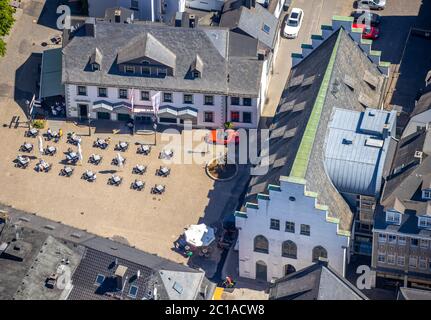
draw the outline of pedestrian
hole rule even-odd
[[[63,135],[63,132],[61,128],[59,130],[59,137],[60,139]]]

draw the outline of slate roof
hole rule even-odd
[[[251,49],[249,45],[245,55],[237,54],[233,60],[229,55],[230,51],[229,42],[230,33],[228,29],[220,28],[179,28],[154,24],[120,24],[97,21],[95,27],[95,37],[85,35],[85,25],[75,32],[73,37],[63,49],[63,67],[62,82],[75,84],[96,85],[131,88],[143,88],[155,90],[161,90],[211,93],[218,94],[257,97],[259,92],[262,66],[262,61],[257,60],[257,51],[252,58],[250,53]],[[163,78],[123,75],[119,73],[117,62],[117,56],[122,62],[142,54],[149,54],[157,60],[168,65],[174,65],[174,76],[167,76]],[[205,70],[199,79],[190,79],[186,77],[197,54],[205,66]],[[100,71],[93,72],[86,70],[86,65],[97,47],[103,57]],[[231,81],[232,77],[242,81]]]
[[[256,202],[257,193],[267,193],[268,184],[278,185],[280,176],[292,176],[306,179],[306,190],[318,193],[318,202],[329,207],[329,216],[339,218],[341,230],[350,231],[353,216],[348,205],[336,189],[327,174],[325,165],[323,161],[328,139],[328,124],[333,114],[334,108],[340,108],[348,110],[364,111],[365,107],[358,101],[359,94],[367,94],[377,107],[382,90],[383,76],[377,68],[342,28],[335,32],[325,41],[292,69],[270,128],[269,155],[269,170],[267,174],[252,177],[244,202]],[[365,69],[381,80],[379,86],[374,91],[362,78]],[[351,90],[343,81],[345,74],[350,74],[355,81],[355,90]]]
[[[391,167],[391,174],[387,179],[383,188],[381,202],[385,206],[387,205],[396,198],[400,199],[401,201],[412,199],[422,182],[422,175],[427,174],[431,172],[431,158],[425,153],[422,154],[422,163],[419,158],[415,157],[416,151],[422,151],[428,133],[423,129],[401,139],[398,143],[396,152]]]
[[[181,299],[186,300],[210,298],[215,285],[209,282],[205,277],[204,272],[174,262],[109,239],[96,236],[83,231],[14,209],[8,207],[7,211],[13,224],[20,225],[20,240],[14,242],[15,230],[11,222],[0,234],[0,245],[5,242],[18,243],[22,250],[24,259],[20,261],[14,260],[3,253],[0,257],[0,299],[67,299],[77,300],[86,299],[93,300],[116,299],[153,299],[155,293],[158,299]],[[43,286],[47,276],[55,272],[63,257],[70,260],[69,266],[72,272],[72,290],[49,289]],[[124,286],[123,291],[116,290],[116,283],[113,277],[116,267],[120,265],[126,267]],[[138,288],[136,297],[129,296],[129,292],[132,285]],[[101,274],[104,278],[102,285],[96,284],[96,277]],[[15,249],[10,246],[12,254]],[[138,270],[141,275],[137,278]]]
[[[410,115],[410,119],[411,118],[415,116],[431,109],[431,85],[428,85],[417,102],[415,107]]]
[[[397,295],[397,300],[431,300],[431,291],[427,290],[413,288],[401,287],[399,290],[398,297]]]
[[[335,108],[333,115],[328,127],[327,147],[325,151],[325,163],[328,174],[339,192],[372,196],[377,197],[380,193],[383,180],[384,169],[385,163],[392,161],[387,156],[390,145],[396,143],[393,137],[396,130],[396,111],[389,112],[382,110],[377,110],[368,108],[363,112]],[[368,141],[375,141],[382,146],[370,145]],[[384,133],[384,125],[388,126],[386,133]]]
[[[358,289],[329,266],[321,262],[318,262],[299,271],[295,272],[277,280],[269,287],[269,300],[368,300],[368,298]]]
[[[274,49],[278,35],[278,30],[279,20],[266,9],[259,5],[250,8],[250,9],[244,6],[244,0],[228,0],[223,6],[222,13],[219,25],[221,27],[226,27],[234,31],[238,29],[252,37],[258,40],[270,49]],[[263,30],[265,25],[270,29],[267,31]]]

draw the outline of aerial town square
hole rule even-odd
[[[431,0],[0,0],[0,300],[431,300]],[[181,314],[185,310],[174,304],[169,312]]]

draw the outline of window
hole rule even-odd
[[[406,237],[403,236],[399,236],[398,239],[398,244],[401,245],[405,245],[406,243]]]
[[[269,247],[268,241],[264,236],[260,235],[259,235],[255,237],[254,242],[254,251],[257,252],[264,253],[268,253],[268,245]]]
[[[409,267],[416,268],[417,268],[417,257],[410,257],[409,260]]]
[[[87,90],[85,89],[88,89],[84,86],[78,86],[77,89],[77,94],[81,96],[86,96],[87,94]]]
[[[107,88],[105,88],[99,87],[98,90],[98,96],[101,97],[107,97]]]
[[[92,66],[93,71],[97,71],[100,70],[100,65],[97,63],[93,63]]]
[[[129,297],[136,298],[137,296],[138,291],[138,287],[134,285],[130,286],[130,287],[128,295]]]
[[[292,241],[288,240],[282,243],[282,256],[285,257],[295,259],[297,258],[297,248],[296,244]]]
[[[149,91],[141,91],[141,100],[146,101],[150,100],[150,95]]]
[[[417,247],[419,242],[418,239],[412,238],[411,241],[411,246],[416,247]]]
[[[239,105],[240,103],[240,98],[238,97],[231,97],[231,105]]]
[[[119,98],[122,99],[127,99],[128,97],[128,93],[127,89],[119,89]]]
[[[163,102],[170,102],[174,101],[172,99],[172,93],[168,93],[164,92],[163,95]]]
[[[243,112],[243,123],[251,123],[251,122],[252,118],[251,120],[252,115],[251,112]]]
[[[427,217],[419,217],[419,227],[427,228],[431,228],[431,219],[430,219]]]
[[[280,230],[280,220],[276,219],[270,219],[270,229],[276,230]]]
[[[378,242],[382,243],[386,242],[387,237],[386,234],[379,234],[378,237]]]
[[[200,78],[200,72],[196,70],[192,71],[193,78]]]
[[[300,230],[300,234],[303,235],[310,236],[310,225],[302,224],[301,223]]]
[[[132,66],[130,66],[126,65],[125,67],[125,71],[126,73],[133,74],[135,72],[135,68]]]
[[[431,200],[431,190],[423,190],[422,193],[422,198],[426,200]]]
[[[388,242],[391,244],[396,244],[397,240],[397,239],[396,235],[388,235]]]
[[[422,269],[426,269],[427,267],[427,262],[426,258],[422,257],[420,257],[419,260],[419,268]]]
[[[399,224],[400,224],[401,218],[401,214],[397,212],[391,211],[387,211],[386,214],[386,222],[390,223]]]
[[[422,248],[426,248],[424,249],[428,248],[428,240],[421,239],[420,242],[420,247]]]
[[[135,10],[139,10],[139,1],[137,0],[131,0],[131,9]]]
[[[105,276],[101,274],[98,274],[95,281],[95,285],[100,285],[98,286],[102,285],[105,279]]]
[[[166,77],[167,73],[167,72],[166,68],[158,68],[157,71],[158,76],[165,77]]]
[[[318,258],[323,258],[327,259],[328,256],[327,251],[326,249],[321,246],[317,246],[313,248],[312,253],[312,261],[314,262],[316,262],[320,259]]]
[[[193,95],[191,94],[184,94],[183,97],[183,102],[186,104],[193,104]]]
[[[214,97],[210,95],[205,95],[204,98],[204,104],[207,105],[213,105],[214,103]]]
[[[395,265],[395,255],[388,255],[387,258],[387,263],[390,264]]]
[[[252,104],[252,99],[250,98],[243,98],[243,105],[246,106],[251,106]]]
[[[142,67],[142,74],[146,75],[150,75],[151,72],[151,68],[149,67]]]
[[[379,263],[384,263],[386,262],[386,258],[385,254],[381,253],[378,253],[377,260]]]
[[[204,122],[210,122],[210,123],[214,122],[213,116],[214,118],[214,113],[212,112],[204,112]]]
[[[286,221],[285,230],[287,232],[295,233],[295,224],[294,222]]]
[[[398,256],[397,259],[397,265],[400,266],[404,266],[405,264],[405,257],[403,256]]]
[[[240,120],[240,113],[235,111],[232,111],[231,114],[231,121],[234,122],[239,122]]]
[[[268,25],[264,24],[263,25],[262,29],[265,33],[269,34],[269,33],[271,29]]]

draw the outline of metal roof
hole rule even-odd
[[[363,112],[335,108],[330,122],[325,153],[325,165],[329,176],[336,187],[341,192],[373,196],[377,196],[380,192],[382,180],[383,169],[386,159],[390,141],[395,134],[396,111],[389,112],[381,110],[367,109]],[[383,135],[383,126],[388,125],[390,133],[385,138]]]
[[[64,95],[64,87],[61,82],[62,76],[62,49],[60,48],[43,51],[42,60],[40,84],[40,89],[39,98],[54,97],[52,96]]]

